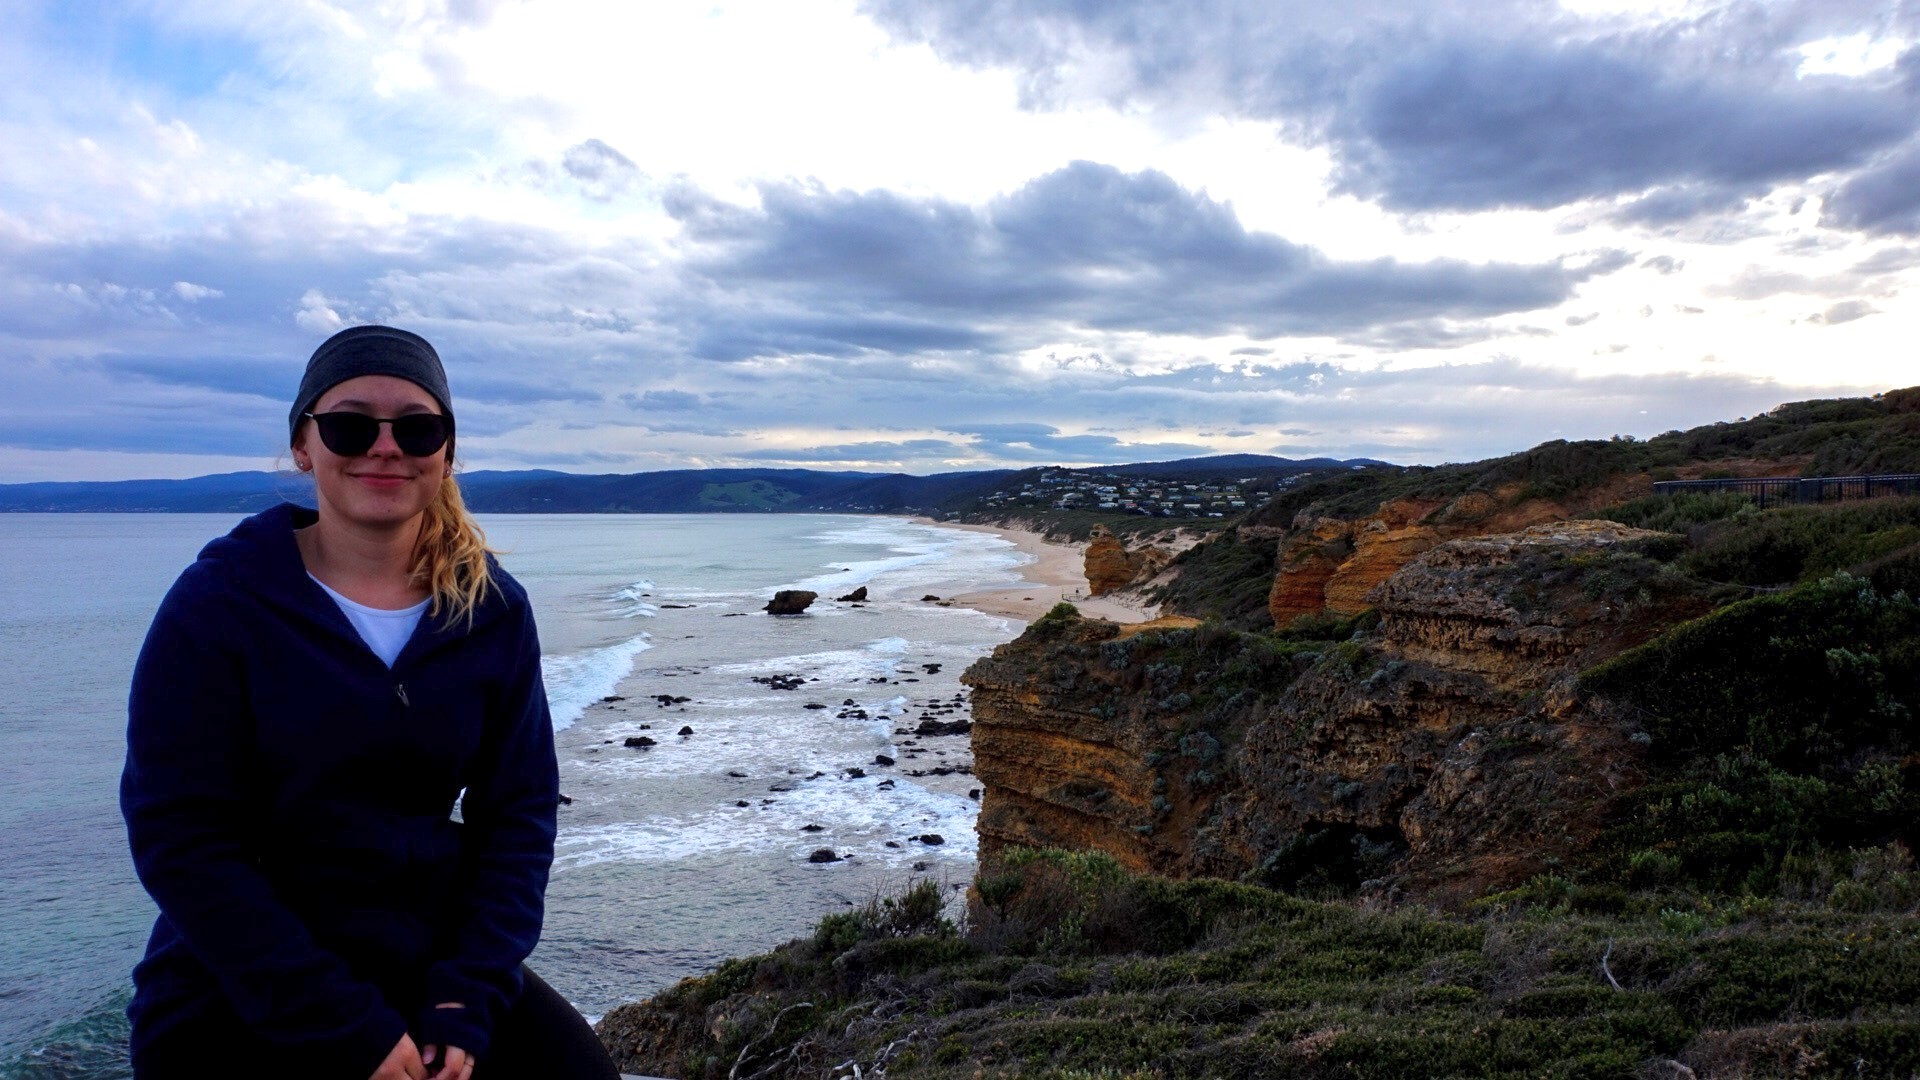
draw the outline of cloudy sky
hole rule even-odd
[[[485,0],[5,0],[0,64],[0,482],[176,476],[273,466],[304,358],[332,330],[374,320],[423,332],[447,358],[467,467],[605,472],[731,465],[930,471],[1247,452],[1437,463],[1500,454],[1548,439],[1642,435],[1756,413],[1784,401],[1920,384],[1920,8],[1907,2],[1603,0],[736,0],[640,3]]]

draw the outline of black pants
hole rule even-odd
[[[540,978],[522,966],[523,988],[520,998],[494,1031],[489,1055],[477,1063],[472,1080],[618,1080],[619,1074],[602,1044],[576,1009]],[[211,1077],[208,1051],[215,1048],[223,1059],[258,1063],[261,1075],[289,1075],[285,1066],[293,1065],[292,1075],[302,1076],[295,1062],[274,1063],[282,1055],[243,1030],[237,1021],[215,1020],[188,1030],[176,1029],[150,1047],[134,1062],[136,1080],[199,1080]],[[310,1080],[367,1080],[363,1077],[314,1077]]]

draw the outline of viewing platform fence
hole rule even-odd
[[[1752,497],[1760,508],[1788,505],[1858,500],[1896,496],[1920,496],[1920,473],[1838,477],[1781,477],[1659,481],[1653,483],[1653,492],[1662,496],[1732,490]]]

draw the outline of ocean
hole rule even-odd
[[[925,596],[1018,585],[1024,556],[999,537],[881,517],[830,515],[482,516],[503,563],[534,600],[565,795],[544,935],[529,963],[591,1018],[735,956],[764,950],[806,931],[822,916],[930,876],[956,896],[973,873],[975,794],[965,736],[917,738],[905,733],[923,719],[952,720],[967,715],[960,671],[1020,628],[1006,619],[924,601]],[[238,515],[12,515],[0,524],[0,867],[0,1079],[124,1078],[128,975],[155,914],[133,874],[116,802],[130,670],[154,608],[179,571]],[[759,609],[781,588],[806,588],[822,594],[805,616],[772,618]],[[866,605],[834,601],[862,585]],[[822,848],[840,861],[809,861]]]

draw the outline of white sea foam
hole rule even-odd
[[[631,672],[636,656],[652,647],[645,633],[612,645],[578,654],[542,657],[542,674],[555,730],[568,728],[583,715],[588,707],[614,692],[619,683]]]
[[[655,582],[648,579],[641,579],[615,592],[610,600],[620,606],[616,610],[618,615],[623,618],[644,617],[653,617],[658,615],[659,609],[655,603],[648,603],[647,599],[656,588]]]
[[[785,587],[806,589],[828,595],[867,585],[873,591],[909,599],[912,592],[933,584],[964,582],[971,588],[995,587],[1002,579],[1009,586],[1018,581],[1016,568],[1034,560],[1031,556],[1017,550],[1011,542],[989,534],[951,531],[894,519],[870,519],[846,527],[827,530],[806,538],[824,543],[885,546],[893,553],[889,557],[841,564],[843,569],[809,578]]]
[[[756,798],[749,807],[723,806],[706,811],[562,830],[556,842],[555,872],[607,862],[649,863],[729,851],[778,852],[802,862],[812,851],[824,847],[865,860],[904,864],[936,851],[963,858],[975,858],[978,843],[973,826],[978,807],[969,799],[930,791],[899,778],[893,790],[879,788],[876,777],[857,780],[825,777],[774,797],[774,802],[763,806]],[[932,833],[946,841],[935,848],[907,838]],[[824,826],[818,833],[801,831],[809,823]]]

